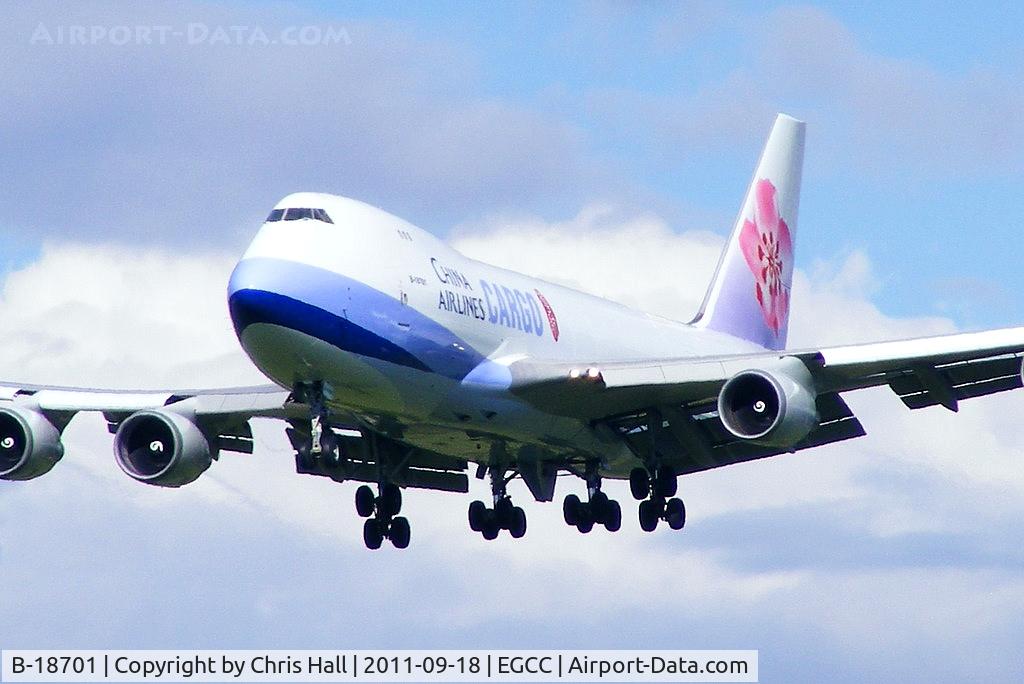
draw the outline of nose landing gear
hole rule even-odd
[[[296,446],[296,464],[299,472],[308,472],[320,466],[331,468],[337,466],[341,460],[340,444],[337,436],[330,427],[330,420],[326,402],[330,397],[330,389],[321,380],[306,384],[297,384],[293,392],[296,400],[308,404],[310,411],[308,438]]]
[[[330,387],[320,380],[296,385],[292,392],[295,400],[309,406],[309,420],[304,426],[294,423],[288,434],[296,451],[297,472],[327,475],[339,482],[351,479],[370,480],[365,472],[357,479],[353,475],[359,466],[353,464],[350,455],[343,454],[339,437],[333,430],[327,402],[331,397]],[[408,519],[399,515],[402,508],[402,489],[392,481],[396,471],[391,466],[402,464],[401,457],[389,450],[375,431],[362,431],[365,446],[371,451],[369,462],[376,464],[377,493],[368,485],[360,485],[355,494],[356,513],[365,520],[363,527],[363,540],[368,549],[379,549],[387,538],[399,550],[408,547],[412,536]]]

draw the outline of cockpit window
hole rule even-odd
[[[267,222],[271,222],[283,220],[288,221],[304,219],[313,219],[327,223],[333,224],[332,220],[324,209],[320,208],[289,208],[285,209],[274,209],[267,218]]]
[[[303,219],[313,219],[312,209],[308,208],[288,208],[283,219],[287,221]]]
[[[313,211],[313,217],[317,220],[332,224],[334,223],[324,209],[316,208]]]

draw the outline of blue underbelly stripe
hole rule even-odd
[[[253,258],[243,260],[235,267],[229,287],[229,300],[233,300],[236,294],[247,291],[276,295],[282,298],[274,301],[266,300],[258,308],[265,315],[284,317],[298,325],[311,325],[331,343],[343,349],[426,370],[460,381],[486,361],[484,356],[445,326],[396,298],[355,279],[327,270],[283,259]],[[291,313],[275,313],[276,307],[296,309]]]
[[[244,289],[233,292],[229,300],[229,309],[238,337],[250,325],[259,323],[277,325],[312,336],[345,351],[424,371],[432,370],[419,359],[398,345],[343,318],[306,303],[278,294],[260,290]]]

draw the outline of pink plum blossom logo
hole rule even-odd
[[[557,343],[560,335],[559,327],[556,316],[553,309],[548,301],[540,291],[535,289],[535,293],[544,308],[552,334],[553,338]]]
[[[776,188],[768,179],[762,179],[756,182],[753,220],[745,219],[739,237],[740,248],[755,280],[755,294],[767,326],[778,336],[788,317],[790,277],[792,268],[793,248],[789,227],[779,214],[776,202]]]

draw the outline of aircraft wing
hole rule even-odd
[[[45,411],[64,412],[95,411],[116,414],[166,406],[187,400],[191,401],[198,415],[224,415],[234,413],[247,413],[251,416],[280,412],[289,395],[287,391],[275,385],[214,389],[160,389],[154,390],[102,389],[0,382],[0,401],[26,401]],[[268,417],[285,417],[281,414]]]
[[[851,390],[887,385],[911,410],[939,404],[954,412],[963,400],[1022,387],[1021,366],[1024,355],[1024,327],[815,349],[606,364],[596,362],[575,366],[520,361],[511,366],[514,393],[546,411],[610,425],[639,456],[654,445],[661,456],[676,465],[677,473],[688,473],[822,445],[864,435],[864,429],[840,395]],[[785,448],[765,446],[734,436],[723,424],[718,414],[717,397],[723,385],[739,371],[773,368],[786,361],[800,360],[813,380],[819,424],[801,441]]]
[[[307,404],[295,401],[290,392],[275,385],[195,390],[114,390],[22,384],[0,382],[0,407],[13,406],[43,415],[58,431],[62,431],[76,414],[82,412],[102,412],[112,435],[135,412],[149,410],[167,410],[195,424],[207,439],[214,454],[225,451],[252,454],[254,445],[249,419],[254,418],[280,419],[287,422],[286,434],[295,448],[310,438],[310,410]],[[348,456],[346,461],[329,470],[318,467],[300,467],[300,473],[329,477],[337,481],[352,480],[375,483],[379,476],[377,459],[379,453],[386,451],[391,463],[396,464],[391,480],[403,486],[464,492],[468,490],[467,464],[464,460],[380,439],[376,449],[370,449],[364,436],[369,428],[358,417],[333,410],[330,423]],[[0,472],[5,464],[0,457]]]
[[[79,412],[100,412],[106,418],[110,432],[114,433],[125,418],[139,410],[169,408],[194,418],[197,424],[213,438],[213,445],[220,450],[253,453],[252,433],[247,421],[252,417],[287,418],[303,415],[303,406],[289,402],[289,392],[273,385],[205,390],[114,390],[7,383],[0,383],[0,407],[9,403],[40,412],[61,429]]]

